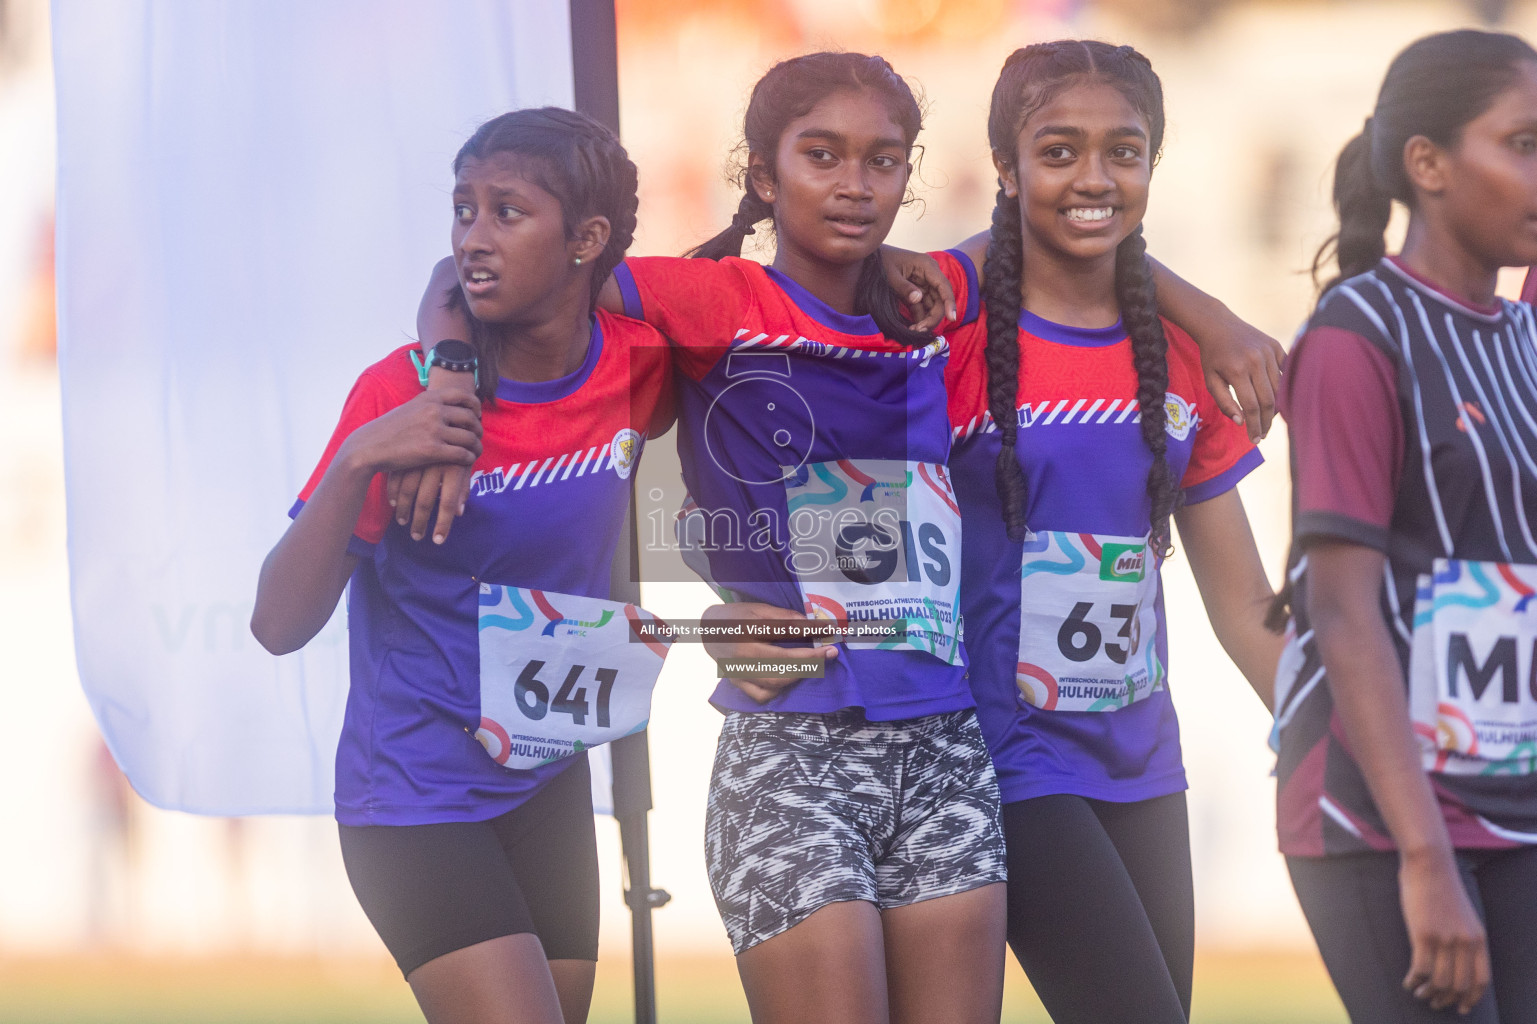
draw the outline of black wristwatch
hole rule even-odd
[[[425,361],[420,360],[414,351],[410,354],[417,369],[420,382],[423,388],[427,387],[430,369],[435,366],[453,372],[469,372],[475,374],[475,382],[478,387],[478,358],[474,348],[467,342],[457,339],[445,339],[438,342],[429,353]]]

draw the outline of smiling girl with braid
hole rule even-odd
[[[1219,414],[1203,383],[1199,352],[1187,334],[1158,314],[1141,225],[1164,124],[1161,87],[1145,56],[1098,42],[1062,41],[1021,48],[1009,57],[993,94],[988,136],[1001,183],[985,255],[982,317],[954,331],[947,380],[956,445],[950,465],[965,524],[962,591],[971,685],[999,778],[1008,855],[1008,940],[1056,1024],[1111,1021],[1180,1022],[1188,1018],[1193,950],[1193,906],[1184,773],[1169,686],[1160,563],[1172,551],[1170,521],[1176,520],[1217,637],[1266,700],[1280,644],[1262,625],[1271,594],[1234,484],[1261,461],[1240,426]],[[961,293],[970,277],[967,255],[940,258]]]

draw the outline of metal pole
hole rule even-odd
[[[657,1024],[653,936],[651,912],[667,903],[671,895],[650,885],[648,813],[652,806],[648,736],[642,732],[611,743],[613,813],[619,822],[627,882],[624,899],[632,914],[633,975],[636,1024]],[[616,25],[613,0],[569,0],[576,108],[619,132]],[[620,537],[611,572],[611,598],[638,603],[640,596],[635,481],[632,476],[629,510]]]

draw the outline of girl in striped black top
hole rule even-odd
[[[1531,307],[1495,298],[1497,270],[1537,262],[1537,51],[1515,36],[1461,30],[1421,39],[1395,58],[1364,131],[1340,154],[1334,188],[1341,226],[1332,248],[1340,267],[1292,354],[1281,400],[1292,438],[1294,549],[1290,571],[1293,633],[1277,679],[1279,831],[1297,894],[1353,1021],[1473,1020],[1504,1023],[1537,1021],[1537,592],[1537,337]],[[1399,255],[1385,258],[1383,237],[1394,199],[1409,207],[1408,235]]]

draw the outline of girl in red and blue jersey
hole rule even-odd
[[[1199,350],[1186,333],[1158,315],[1141,225],[1164,124],[1161,86],[1146,58],[1129,47],[1069,40],[1029,46],[1009,56],[993,93],[988,136],[1001,183],[986,251],[981,319],[948,332],[953,350],[947,375],[956,445],[949,465],[966,528],[962,605],[973,693],[999,778],[1008,851],[1008,934],[1010,944],[1057,1024],[1130,1020],[1175,1024],[1188,1019],[1194,942],[1190,853],[1178,728],[1171,697],[1160,564],[1171,551],[1170,519],[1175,518],[1217,636],[1262,697],[1268,693],[1280,644],[1262,625],[1271,593],[1234,485],[1261,460],[1240,426],[1220,414],[1203,381]],[[963,250],[940,258],[959,289],[973,276]]]
[[[630,259],[614,272],[619,307],[658,326],[677,346],[681,460],[692,501],[681,525],[705,575],[734,601],[718,615],[767,619],[897,620],[901,628],[890,638],[825,646],[809,656],[826,660],[819,678],[792,681],[740,676],[721,683],[712,699],[726,714],[712,781],[706,839],[711,880],[756,1021],[935,1019],[996,1022],[1002,985],[1003,861],[993,770],[975,720],[956,614],[960,561],[959,515],[945,466],[951,447],[943,379],[949,343],[919,334],[899,318],[882,271],[879,247],[904,199],[921,113],[913,93],[884,60],[856,54],[811,54],[776,65],[756,86],[747,112],[744,196],[730,228],[695,251],[696,259]],[[772,266],[739,259],[743,238],[772,218],[778,243]]]
[[[364,371],[349,396],[333,438],[293,510],[294,521],[263,564],[252,629],[274,654],[297,650],[322,628],[350,580],[351,683],[337,759],[336,810],[346,868],[358,899],[406,976],[429,1022],[584,1021],[594,980],[598,921],[596,849],[585,747],[643,723],[663,651],[625,641],[638,609],[609,602],[610,568],[642,444],[670,423],[670,355],[664,339],[644,324],[592,309],[596,293],[634,236],[637,172],[613,134],[584,115],[548,108],[508,113],[481,126],[455,157],[453,242],[461,303],[472,317],[476,346],[439,344],[430,373],[465,377],[476,391],[424,391],[429,371],[404,347]],[[383,473],[447,461],[475,468],[459,527],[439,544],[417,540],[392,519]]]
[[[1531,305],[1496,298],[1499,268],[1537,263],[1537,50],[1517,36],[1468,30],[1423,37],[1393,59],[1367,123],[1338,157],[1333,191],[1340,231],[1319,254],[1339,264],[1295,347],[1282,398],[1292,444],[1293,516],[1289,644],[1277,682],[1279,839],[1297,895],[1341,999],[1355,1022],[1472,1021],[1501,1024],[1537,1021],[1537,680],[1537,602],[1537,328]],[[1409,211],[1403,248],[1388,257],[1384,237],[1396,201]]]

